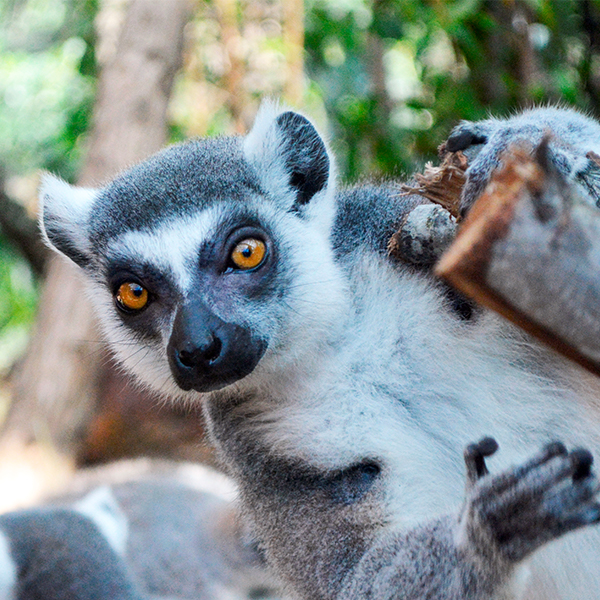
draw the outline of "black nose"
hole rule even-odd
[[[223,345],[220,339],[214,335],[208,341],[195,348],[189,349],[184,348],[177,351],[177,358],[182,365],[187,368],[195,368],[205,366],[209,366],[219,358]]]
[[[170,368],[175,382],[181,389],[208,392],[224,388],[249,374],[256,366],[266,349],[266,341],[253,335],[252,330],[248,327],[225,321],[215,314],[202,302],[193,299],[176,311],[171,334],[166,350]]]

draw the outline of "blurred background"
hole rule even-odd
[[[73,183],[100,185],[120,170],[169,143],[195,136],[242,133],[250,126],[261,98],[271,95],[311,115],[331,142],[343,181],[350,183],[365,177],[402,177],[436,158],[436,149],[457,121],[504,114],[535,103],[571,104],[600,117],[600,0],[211,0],[0,0],[0,460],[1,510],[29,503],[49,488],[58,487],[77,467],[140,454],[212,462],[211,449],[202,442],[202,418],[192,409],[175,408],[132,387],[113,367],[95,325],[84,293],[70,266],[51,257],[40,242],[35,221],[40,170],[48,170]]]

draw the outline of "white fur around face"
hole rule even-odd
[[[148,231],[131,231],[125,233],[111,242],[108,248],[108,254],[115,253],[127,257],[131,264],[151,264],[174,279],[177,286],[184,293],[188,291],[194,271],[196,259],[201,244],[217,229],[219,220],[224,218],[223,207],[214,206],[205,210],[200,214],[183,219],[167,222]]]
[[[131,264],[149,264],[171,277],[183,296],[187,293],[195,272],[198,250],[203,241],[214,231],[223,213],[217,206],[189,219],[166,223],[150,231],[136,231],[128,232],[116,239],[109,245],[108,252],[128,257]],[[137,381],[165,398],[186,404],[197,401],[200,395],[196,392],[184,392],[174,382],[166,356],[166,347],[171,332],[172,320],[162,326],[162,339],[155,343],[137,342],[129,328],[124,324],[119,316],[112,296],[103,282],[89,281],[89,296],[95,307],[102,329],[119,364],[136,377]]]
[[[13,600],[15,596],[15,589],[17,578],[17,570],[16,565],[12,557],[10,549],[10,543],[7,537],[0,531],[0,600]]]
[[[109,486],[101,486],[91,492],[75,504],[73,508],[78,512],[87,517],[95,524],[114,550],[120,555],[124,554],[126,547],[128,535],[128,522]]]

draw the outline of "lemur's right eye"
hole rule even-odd
[[[232,252],[230,257],[233,264],[237,269],[246,270],[252,269],[258,267],[263,261],[267,252],[267,247],[264,241],[256,238],[247,238],[237,243]]]
[[[141,310],[148,304],[149,296],[148,291],[144,287],[137,283],[133,282],[126,282],[120,285],[115,295],[117,306],[126,312],[136,312]]]

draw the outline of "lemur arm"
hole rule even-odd
[[[519,590],[514,580],[519,563],[542,545],[570,531],[600,521],[600,505],[593,499],[598,490],[598,481],[590,469],[592,457],[586,450],[578,450],[568,453],[561,443],[551,444],[525,464],[495,476],[488,475],[484,459],[498,448],[493,439],[489,438],[468,447],[465,453],[468,477],[466,502],[459,516],[442,518],[408,532],[385,535],[370,547],[350,574],[337,598],[341,600],[390,600],[401,597],[405,600],[482,600],[519,598]]]
[[[378,508],[379,471],[368,461],[342,471],[326,475],[267,460],[255,454],[249,445],[239,445],[251,462],[245,464],[251,475],[240,482],[244,504],[271,565],[299,598],[316,600],[519,600],[515,584],[521,562],[538,548],[568,532],[600,521],[600,505],[595,498],[600,486],[591,469],[592,455],[584,450],[567,451],[561,443],[550,444],[528,462],[496,475],[488,474],[484,459],[497,449],[495,441],[488,438],[467,447],[465,454],[467,473],[466,500],[459,514],[437,518],[412,529],[391,529]]]

